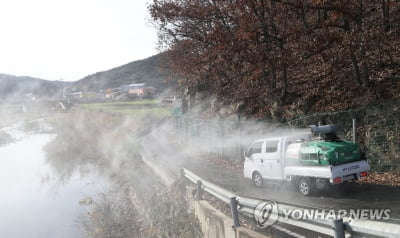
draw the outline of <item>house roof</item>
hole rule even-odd
[[[132,87],[144,87],[145,85],[145,83],[133,83],[135,84],[130,84],[127,86]]]

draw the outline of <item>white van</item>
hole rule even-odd
[[[283,169],[285,166],[293,164],[291,161],[285,161],[287,148],[291,144],[301,144],[297,142],[309,141],[311,138],[311,133],[295,135],[282,137],[261,139],[254,141],[245,153],[244,173],[244,177],[253,179],[256,186],[261,187],[264,179],[277,180],[283,180],[284,176]]]
[[[329,184],[334,184],[341,183],[347,180],[358,179],[367,175],[370,168],[367,160],[363,160],[347,163],[335,165],[325,165],[315,166],[303,165],[299,163],[299,153],[302,143],[310,141],[312,137],[312,133],[304,133],[300,134],[274,138],[267,138],[254,141],[245,153],[244,172],[244,177],[251,179],[256,187],[261,187],[266,179],[273,182],[286,181],[294,183],[302,194],[306,196],[310,195],[315,189],[321,189],[325,187]]]

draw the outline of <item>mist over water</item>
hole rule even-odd
[[[177,177],[180,168],[185,167],[201,173],[212,182],[219,178],[213,174],[226,174],[225,181],[241,174],[243,150],[255,139],[304,132],[304,130],[282,128],[243,121],[217,121],[205,120],[193,122],[191,127],[186,124],[176,124],[175,118],[153,115],[124,115],[93,110],[77,109],[61,113],[50,113],[39,120],[34,119],[24,123],[8,127],[7,132],[16,138],[16,142],[0,146],[0,159],[4,165],[0,170],[1,187],[0,192],[6,195],[0,199],[0,237],[106,237],[126,237],[126,234],[140,234],[136,237],[142,237],[149,232],[153,232],[151,237],[162,237],[174,227],[173,231],[200,234],[194,217],[188,214],[182,199],[182,195],[175,190],[170,191],[159,181],[159,177],[142,161],[141,155],[145,156]],[[78,205],[85,198],[93,201],[87,206]],[[41,126],[47,123],[52,124],[52,129]],[[220,168],[231,168],[235,165],[234,170]],[[179,183],[176,189],[181,190]],[[22,225],[25,229],[19,229]]]
[[[46,154],[43,147],[55,138],[55,134],[28,134],[15,130],[7,130],[15,133],[11,135],[19,139],[14,143],[7,144],[0,147],[0,237],[80,237],[82,232],[78,222],[80,214],[86,212],[87,208],[79,205],[79,202],[83,197],[92,196],[107,189],[107,181],[94,173],[87,174],[82,178],[79,173],[73,173],[69,180],[60,183],[59,176],[46,161]]]

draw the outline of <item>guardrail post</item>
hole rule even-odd
[[[233,225],[232,228],[235,228],[240,226],[238,212],[237,208],[238,202],[236,197],[231,197],[230,202],[232,217],[233,221]]]
[[[197,200],[202,200],[202,182],[199,180],[197,183]]]
[[[334,234],[334,238],[345,238],[345,233],[344,228],[343,219],[336,219],[338,220],[333,220],[333,226]]]

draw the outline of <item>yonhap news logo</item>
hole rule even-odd
[[[346,217],[353,220],[389,220],[391,217],[391,209],[373,209],[369,208],[365,209],[333,209],[293,208],[289,208],[286,206],[278,207],[277,203],[273,201],[266,201],[258,204],[254,210],[254,218],[256,222],[258,227],[263,228],[269,227],[279,221],[292,220],[325,220],[330,221],[344,218]]]
[[[279,216],[277,203],[273,201],[266,201],[268,202],[264,202],[257,205],[254,211],[254,218],[258,226],[262,228],[265,228],[272,225],[278,221]]]

